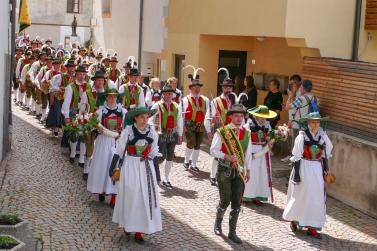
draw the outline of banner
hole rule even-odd
[[[25,29],[30,26],[31,23],[28,9],[27,0],[20,0],[19,11],[19,32],[23,31]]]

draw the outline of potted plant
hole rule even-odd
[[[20,218],[17,214],[10,213],[6,213],[4,214],[0,214],[0,234],[6,234],[11,235],[19,239],[21,239],[27,235],[27,230],[28,232],[27,225],[27,221]]]
[[[14,251],[21,250],[25,247],[25,244],[16,238],[9,235],[0,235],[0,250]]]

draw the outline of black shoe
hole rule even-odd
[[[115,205],[116,204],[109,203],[110,208],[114,209]]]
[[[39,114],[37,115],[36,116],[36,117],[39,121],[42,116],[41,114],[40,114]]]
[[[74,162],[75,158],[69,158],[69,161],[72,165]]]
[[[216,186],[217,186],[216,179],[214,178],[210,178],[210,181],[211,185]]]
[[[290,227],[292,231],[293,232],[297,232],[298,228],[296,222],[292,221],[291,220]]]
[[[136,238],[135,236],[135,242],[141,245],[145,244],[145,239],[144,241],[143,237],[140,237]]]
[[[199,172],[199,171],[198,167],[192,166],[191,165],[190,170],[191,170],[195,172]]]
[[[101,194],[100,193],[98,197],[100,202],[104,202],[105,200],[105,195]]]
[[[78,166],[82,168],[84,168],[85,164],[86,163],[78,163]]]
[[[237,244],[242,244],[242,240],[237,236],[235,232],[229,232],[228,236],[228,240],[229,239]]]
[[[183,164],[185,168],[185,169],[189,169],[190,165],[190,163],[185,163]]]
[[[82,177],[83,179],[83,180],[87,181],[88,177],[88,174],[86,173],[84,173]]]
[[[168,182],[166,183],[169,188],[173,188],[173,187],[170,182]]]
[[[53,132],[54,136],[58,137],[58,132],[55,131]]]

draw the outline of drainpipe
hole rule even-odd
[[[362,7],[362,0],[356,0],[356,10],[355,17],[353,42],[352,53],[352,61],[358,61],[359,40],[360,34],[361,17]]]
[[[141,67],[142,59],[141,61],[142,55],[142,51],[143,31],[143,16],[144,0],[140,0],[140,6],[139,23],[139,36],[138,53],[138,70],[141,71]]]

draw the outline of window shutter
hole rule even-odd
[[[377,0],[367,0],[366,5],[365,25],[365,30],[377,30]]]

